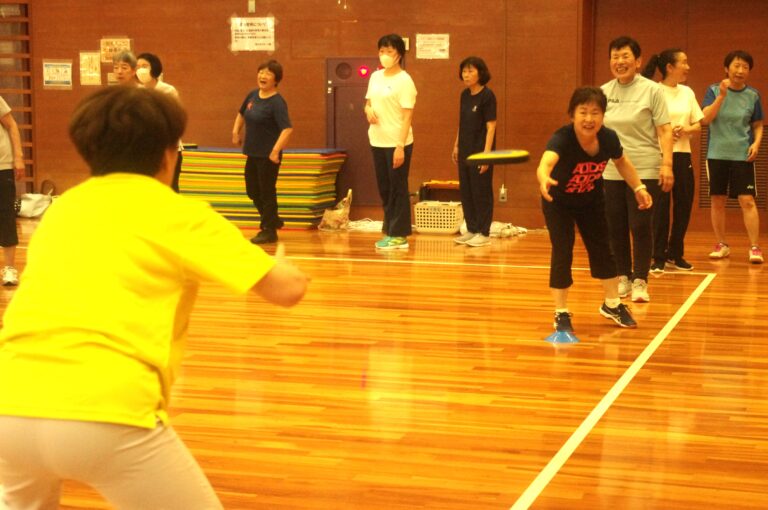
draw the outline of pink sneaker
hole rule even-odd
[[[709,258],[716,259],[722,259],[729,256],[730,252],[730,248],[726,243],[718,242],[714,247],[713,251],[709,254]]]
[[[754,245],[750,248],[749,255],[749,262],[755,264],[762,264],[764,260],[762,252],[759,246]]]

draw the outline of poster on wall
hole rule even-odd
[[[101,71],[100,52],[97,51],[91,52],[80,51],[80,85],[101,85]]]
[[[230,47],[231,51],[275,51],[275,17],[264,17],[234,18],[231,18],[231,43]]]
[[[100,44],[101,62],[112,64],[113,62],[113,57],[123,51],[131,51],[132,47],[132,41],[129,37],[105,37],[100,40]]]
[[[449,34],[416,34],[416,59],[448,59],[450,46],[449,39]]]
[[[47,89],[72,89],[72,60],[49,60],[43,59],[43,87]]]

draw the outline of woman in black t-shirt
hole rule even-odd
[[[471,246],[481,246],[489,244],[490,227],[493,213],[493,165],[467,165],[466,158],[475,153],[493,150],[495,143],[496,117],[496,99],[494,94],[486,85],[491,77],[485,62],[480,57],[468,57],[462,61],[459,67],[459,77],[467,88],[461,93],[459,127],[452,155],[453,160],[458,166],[461,199],[463,211],[467,226],[467,233],[454,239],[455,243]]]
[[[257,69],[258,88],[249,92],[242,104],[235,119],[232,135],[234,145],[242,145],[243,152],[247,157],[244,172],[247,195],[253,202],[260,216],[260,232],[250,240],[255,244],[275,243],[278,239],[277,230],[283,227],[283,222],[278,213],[276,184],[283,151],[293,131],[288,112],[287,104],[277,89],[283,75],[282,66],[276,60],[270,60],[261,64]],[[245,126],[245,136],[241,133]]]
[[[593,87],[583,87],[575,90],[571,98],[568,111],[572,122],[556,131],[548,143],[537,170],[537,176],[542,197],[542,206],[552,246],[551,257],[550,286],[555,303],[555,331],[573,332],[567,301],[568,290],[573,283],[571,271],[575,233],[574,224],[578,228],[588,253],[592,277],[602,280],[606,299],[599,311],[605,317],[613,320],[621,327],[637,327],[628,308],[619,301],[616,266],[610,248],[603,193],[602,174],[609,159],[613,160],[622,177],[634,191],[639,209],[651,208],[652,200],[624,152],[616,132],[602,125],[607,101],[601,89]]]

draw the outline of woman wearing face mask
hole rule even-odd
[[[690,218],[693,203],[695,186],[694,174],[691,162],[691,136],[701,130],[700,122],[703,117],[703,113],[696,100],[693,90],[681,83],[687,80],[689,69],[687,56],[681,49],[668,49],[651,57],[643,72],[644,76],[651,79],[658,68],[662,78],[661,83],[668,108],[673,138],[673,166],[674,186],[671,192],[661,192],[654,207],[654,243],[653,260],[650,271],[654,273],[662,273],[667,268],[689,271],[694,267],[683,258],[684,250],[684,239]],[[670,235],[670,194],[673,200],[672,226]]]
[[[160,80],[163,72],[163,66],[161,61],[156,55],[149,53],[142,53],[137,57],[136,76],[140,83],[147,88],[154,89],[159,92],[166,93],[179,100],[179,95],[177,89],[173,86],[165,82]],[[178,157],[171,186],[174,191],[179,192],[179,180],[182,164],[182,152],[183,148],[182,141],[179,139],[178,150],[179,148]]]
[[[369,124],[368,136],[371,145],[378,187],[384,209],[383,238],[374,244],[378,250],[390,250],[409,249],[407,236],[411,234],[411,209],[408,185],[408,177],[413,145],[412,120],[417,91],[413,81],[408,73],[403,70],[405,55],[405,43],[398,34],[388,34],[378,40],[379,58],[383,69],[378,70],[371,75],[366,95],[365,113]]]
[[[481,58],[472,56],[462,61],[459,67],[459,77],[466,87],[460,97],[460,115],[459,128],[452,154],[453,160],[458,166],[461,200],[467,227],[467,233],[454,239],[456,243],[475,247],[490,244],[489,238],[493,212],[493,165],[467,165],[465,159],[472,154],[493,150],[495,143],[496,117],[496,98],[492,90],[486,87],[491,76],[486,64]]]
[[[139,81],[144,87],[157,90],[159,92],[166,93],[171,95],[178,99],[178,93],[175,87],[159,79],[163,73],[163,66],[161,61],[156,55],[149,53],[143,53],[137,56],[136,75]]]
[[[293,130],[289,119],[287,103],[279,93],[277,87],[283,76],[283,67],[275,60],[270,60],[261,64],[257,69],[258,88],[248,94],[242,104],[235,120],[232,133],[234,145],[242,145],[244,153],[247,157],[244,173],[247,194],[257,209],[261,218],[260,232],[250,240],[255,244],[275,243],[278,239],[277,231],[284,225],[278,214],[276,184],[283,151]],[[245,126],[245,134],[244,141],[241,133]]]

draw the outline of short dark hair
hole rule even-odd
[[[163,66],[160,59],[155,55],[151,53],[142,53],[137,56],[137,60],[142,59],[146,60],[151,65],[150,74],[155,79],[159,78],[163,71]]]
[[[400,66],[404,68],[405,66],[405,60],[406,54],[405,43],[402,37],[397,34],[393,33],[382,36],[378,41],[377,46],[378,50],[384,47],[394,48],[400,56]]]
[[[754,68],[753,57],[747,52],[743,50],[735,50],[727,54],[724,60],[724,67],[728,68],[734,59],[738,58],[748,63],[751,71]]]
[[[481,85],[485,85],[491,80],[491,75],[486,64],[482,58],[474,56],[471,56],[464,59],[459,66],[459,79],[462,79],[462,73],[464,69],[469,66],[476,68],[478,72],[479,82]]]
[[[138,87],[106,87],[84,98],[76,108],[69,125],[69,135],[79,153],[89,166],[93,175],[104,175],[116,172],[126,172],[153,176],[159,173],[165,151],[170,148],[176,148],[186,126],[187,115],[180,103],[173,97],[150,89]]]
[[[655,73],[656,69],[658,69],[663,79],[665,79],[667,74],[667,70],[666,66],[669,64],[673,65],[677,62],[678,54],[683,53],[682,49],[674,48],[663,50],[663,51],[650,57],[642,73],[644,77],[651,79]]]
[[[267,68],[275,77],[276,86],[282,80],[283,74],[283,69],[281,64],[277,60],[272,59],[262,63],[258,66],[257,72]]]
[[[573,116],[576,109],[580,105],[593,103],[599,106],[604,114],[607,107],[607,98],[604,93],[599,87],[586,86],[584,87],[580,87],[575,89],[571,97],[568,108],[568,112],[569,116]]]
[[[639,58],[641,55],[641,50],[640,46],[638,42],[632,38],[628,36],[621,36],[609,42],[609,58],[611,51],[616,50],[620,50],[621,48],[628,47],[630,48],[635,58]]]

